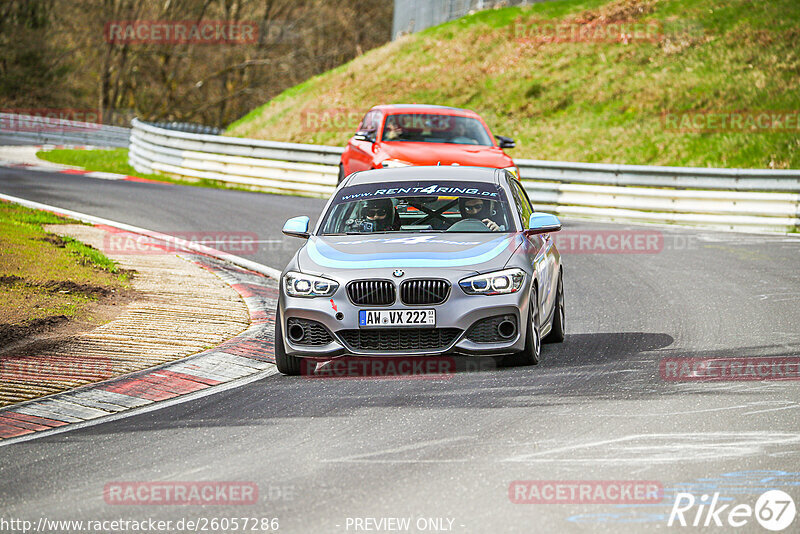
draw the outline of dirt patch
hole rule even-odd
[[[64,248],[66,245],[66,241],[61,237],[57,235],[53,234],[49,234],[44,237],[40,240],[49,243],[59,248]]]
[[[108,297],[118,293],[123,293],[126,291],[119,291],[112,288],[86,283],[80,283],[73,281],[58,281],[34,282],[25,280],[23,277],[12,275],[10,276],[0,276],[0,285],[11,286],[19,284],[27,287],[55,293],[69,293],[82,295],[95,298]],[[135,271],[126,271],[131,279]]]
[[[59,315],[33,320],[29,325],[20,325],[0,324],[0,345],[6,346],[25,338],[40,333],[45,332],[60,324],[67,322],[68,318],[63,315]]]
[[[109,322],[125,311],[127,306],[138,295],[134,290],[109,293],[96,302],[89,304],[81,318],[69,318],[63,315],[51,316],[34,320],[25,325],[0,324],[0,355],[11,353],[22,356],[35,353],[48,348],[58,346],[70,341],[75,336],[93,330],[99,325]]]
[[[605,5],[599,9],[586,11],[576,16],[576,22],[581,22],[586,23],[595,21],[603,23],[614,23],[632,21],[649,14],[653,12],[659,0],[622,0]]]
[[[70,293],[76,293],[88,296],[97,297],[107,297],[116,292],[110,288],[84,283],[79,283],[72,281],[50,281],[37,286],[53,292]]]

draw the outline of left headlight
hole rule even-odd
[[[294,297],[325,297],[333,295],[339,287],[338,282],[329,279],[291,271],[284,276],[284,287],[287,295]]]
[[[492,295],[513,293],[518,291],[522,288],[525,278],[525,271],[515,268],[475,276],[463,279],[458,283],[465,293],[473,295]]]

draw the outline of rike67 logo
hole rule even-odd
[[[793,524],[796,514],[796,506],[791,496],[780,490],[770,490],[759,496],[754,507],[744,503],[720,504],[720,493],[715,493],[711,496],[704,494],[698,499],[692,493],[677,493],[667,524],[671,526],[715,527],[737,528],[747,525],[754,518],[764,528],[771,531],[783,531]]]

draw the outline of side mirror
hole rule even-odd
[[[309,238],[310,234],[308,230],[309,224],[309,217],[305,216],[299,216],[287,220],[283,227],[282,231],[285,235],[307,239]]]
[[[554,215],[546,213],[534,213],[530,216],[527,233],[532,234],[538,234],[554,232],[561,230],[562,225],[559,219]]]
[[[498,145],[500,149],[509,148],[515,148],[515,143],[514,139],[505,136],[497,135],[495,136],[498,140]]]
[[[364,141],[372,143],[376,142],[375,131],[358,131],[353,137],[354,140],[360,141]]]

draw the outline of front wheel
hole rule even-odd
[[[535,286],[532,291],[526,331],[525,348],[520,352],[503,357],[502,362],[502,366],[525,366],[538,364],[540,360],[541,350],[541,344],[538,303],[538,291]]]
[[[283,374],[294,376],[301,374],[301,370],[302,358],[300,358],[286,354],[282,332],[282,319],[279,309],[276,313],[275,332],[274,352],[277,369]]]
[[[563,274],[559,273],[558,285],[557,289],[556,302],[554,309],[554,315],[551,332],[543,339],[544,343],[560,343],[564,341],[565,337],[565,309],[563,283]]]

